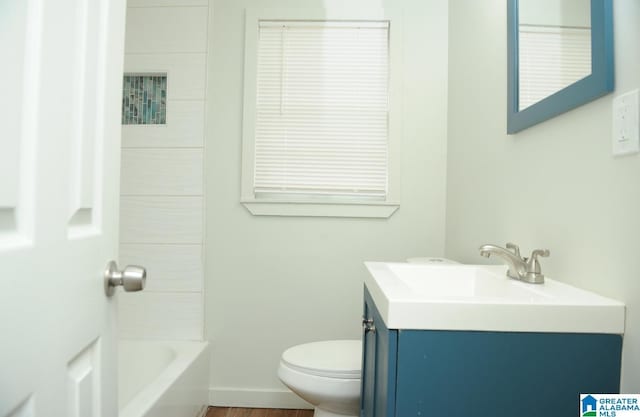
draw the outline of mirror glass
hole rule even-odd
[[[591,74],[591,23],[590,0],[519,0],[518,32],[519,38],[518,70],[519,92],[519,111],[526,108]]]
[[[612,91],[614,87],[613,31],[612,0],[507,0],[508,8],[508,89],[507,132],[511,134],[520,131],[584,104]]]

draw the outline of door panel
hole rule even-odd
[[[70,183],[71,187],[69,213],[70,236],[76,236],[84,231],[89,233],[96,228],[95,198],[101,191],[97,175],[100,169],[99,162],[100,145],[103,139],[101,128],[104,123],[102,119],[103,83],[101,79],[104,72],[103,58],[100,53],[104,51],[104,44],[106,40],[106,17],[102,10],[104,1],[86,0],[78,0],[77,5],[74,31],[75,53],[73,70],[75,80],[72,85],[72,109],[71,113],[73,129],[69,146],[70,164]]]
[[[99,391],[100,383],[101,366],[100,359],[100,339],[94,341],[85,349],[69,362],[67,369],[68,417],[94,417],[100,415],[100,399],[101,395]]]
[[[40,93],[37,88],[40,45],[40,37],[36,26],[27,23],[37,21],[42,7],[39,0],[5,2],[0,5],[0,49],[3,55],[3,64],[0,68],[0,113],[2,117],[2,150],[0,154],[0,250],[17,248],[29,243],[31,236],[33,220],[32,205],[34,148],[35,136],[34,120],[36,115],[36,106],[31,105],[40,100]]]
[[[120,119],[125,7],[125,0],[5,0],[0,3],[0,49],[4,57],[0,69],[0,226],[0,326],[0,416],[113,417],[117,415],[115,348],[115,304],[105,296],[102,277],[106,263],[117,256]]]

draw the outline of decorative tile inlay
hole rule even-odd
[[[135,124],[166,124],[167,74],[142,75],[138,74],[124,74],[123,91],[122,124],[128,125]]]

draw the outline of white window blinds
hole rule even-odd
[[[388,85],[389,71],[388,46],[389,26],[387,22],[261,21],[259,25],[254,170],[254,192],[256,196],[323,197],[384,199],[387,191],[388,127]]]
[[[591,74],[591,32],[589,28],[573,28],[527,25],[520,25],[519,36],[519,108],[523,109],[549,96],[571,84]]]

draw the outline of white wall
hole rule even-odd
[[[119,293],[119,336],[126,338],[202,340],[204,315],[203,283],[204,190],[203,183],[204,125],[208,11],[208,0],[129,0],[127,10],[125,72],[138,73],[167,73],[167,125],[124,125],[122,131],[120,265],[137,264],[145,266],[148,272],[147,288],[141,293]]]
[[[380,7],[381,2],[362,0],[339,1],[301,0],[214,0],[211,14],[210,53],[207,121],[208,125],[205,161],[207,198],[206,303],[206,335],[212,342],[211,399],[213,404],[282,406],[298,404],[277,379],[276,370],[282,350],[295,344],[324,339],[359,338],[365,260],[402,260],[409,256],[442,255],[444,247],[444,218],[446,157],[447,1],[394,0],[387,3],[404,10],[404,119],[401,208],[389,219],[307,218],[253,216],[239,203],[240,195],[244,36],[244,8],[249,7],[287,7],[332,8],[347,4],[358,7]]]
[[[611,156],[612,94],[513,136],[506,136],[506,8],[504,0],[457,0],[450,2],[449,51],[449,121],[446,255],[470,263],[482,262],[476,247],[485,242],[501,244],[512,240],[528,251],[534,248],[550,248],[552,257],[542,260],[543,271],[549,276],[624,301],[627,305],[627,320],[623,358],[623,392],[640,392],[640,239],[640,155],[615,158]],[[640,87],[640,50],[637,45],[640,34],[640,3],[636,0],[615,0],[614,4],[616,77],[616,95]]]

